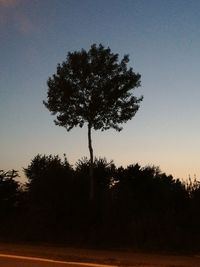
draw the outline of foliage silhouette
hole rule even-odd
[[[120,232],[122,228],[125,229],[124,236],[125,238],[132,236],[132,238],[138,245],[147,246],[162,246],[164,243],[173,246],[178,239],[181,232],[183,235],[183,227],[182,230],[180,226],[183,219],[183,207],[187,208],[188,195],[184,185],[179,180],[175,180],[172,176],[161,172],[158,167],[151,166],[147,166],[143,168],[138,164],[127,166],[127,169],[122,168],[118,168],[115,179],[119,181],[113,189],[114,191],[114,199],[115,203],[113,207],[115,220],[118,218],[118,225],[116,231]],[[180,231],[174,231],[178,224]]]
[[[63,161],[59,156],[37,155],[24,170],[28,180],[26,187],[21,188],[19,183],[14,180],[16,172],[0,172],[0,205],[1,209],[0,232],[1,238],[12,240],[52,242],[61,242],[67,245],[77,246],[114,247],[127,247],[139,249],[189,251],[200,251],[200,232],[199,228],[200,218],[199,212],[200,200],[200,186],[198,181],[182,182],[160,171],[159,167],[151,166],[142,167],[138,163],[127,167],[116,167],[113,162],[109,162],[104,158],[94,159],[94,177],[96,193],[93,203],[94,209],[91,210],[91,203],[89,195],[89,184],[90,160],[86,158],[81,159],[72,167],[64,157]]]
[[[5,170],[0,170],[0,235],[2,239],[5,236],[10,236],[13,231],[13,226],[14,228],[13,220],[15,223],[15,228],[17,223],[15,219],[16,219],[18,210],[19,210],[21,190],[19,181],[14,180],[19,176],[18,171],[14,170],[4,171]]]
[[[14,179],[19,176],[17,171],[15,170],[6,171],[0,170],[0,204],[1,216],[6,213],[10,212],[16,205],[19,189],[19,182],[18,182]]]
[[[116,167],[115,166],[112,161],[108,162],[105,158],[98,158],[100,159],[95,158],[94,163],[94,182],[95,190],[96,194],[94,199],[92,209],[91,208],[87,192],[85,196],[88,200],[88,217],[89,221],[88,223],[93,231],[90,235],[95,235],[96,233],[95,227],[99,227],[103,222],[105,218],[105,213],[106,209],[105,208],[107,204],[107,199],[110,192],[110,188],[112,181],[112,177]],[[81,188],[85,188],[86,193],[88,189],[90,168],[90,162],[87,158],[83,158],[76,163],[75,170],[79,183],[82,182]]]
[[[27,188],[27,200],[29,203],[29,218],[31,218],[31,222],[29,223],[31,232],[31,228],[35,229],[35,238],[42,238],[43,237],[47,238],[51,229],[52,232],[51,239],[55,238],[59,231],[59,228],[66,222],[66,218],[70,213],[73,208],[72,202],[73,188],[73,170],[65,157],[63,161],[57,156],[53,156],[37,155],[31,162],[27,168],[24,171],[28,179]]]
[[[91,133],[91,129],[100,130],[106,130],[110,128],[120,131],[123,128],[119,125],[131,119],[136,113],[139,107],[139,103],[142,101],[142,97],[138,98],[133,95],[133,90],[140,85],[140,74],[136,74],[132,68],[128,68],[129,57],[126,54],[120,62],[117,55],[111,52],[110,48],[106,48],[102,45],[93,44],[89,51],[84,50],[68,53],[66,60],[62,64],[58,64],[56,73],[52,77],[48,79],[48,90],[47,101],[44,101],[44,104],[53,115],[58,114],[54,124],[65,127],[69,131],[74,127],[78,126],[83,127],[84,124],[87,124],[88,132],[88,145],[90,154],[91,174],[91,179],[90,196],[92,200],[94,196],[93,173],[93,159],[94,161]]]

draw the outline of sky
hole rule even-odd
[[[133,119],[127,122],[120,133],[113,130],[92,132],[94,152],[97,157],[106,157],[108,161],[112,159],[117,166],[125,166],[139,162],[142,166],[151,165],[159,166],[162,172],[173,175],[173,177],[187,180],[189,176],[200,179],[200,107],[199,103],[200,97],[199,79],[200,61],[200,1],[195,0],[60,0],[0,0],[0,169],[7,170],[14,169],[19,170],[23,181],[23,171],[37,154],[52,154],[61,156],[65,153],[70,163],[74,164],[79,159],[85,156],[89,157],[86,128],[75,128],[69,132],[54,124],[54,118],[42,103],[47,97],[47,79],[55,73],[57,64],[65,60],[67,53],[83,49],[88,50],[93,43],[102,44],[106,47],[110,47],[113,53],[118,53],[120,59],[125,54],[129,54],[130,61],[128,66],[133,67],[134,71],[141,74],[141,87],[135,90],[135,96],[144,96],[139,110]]]

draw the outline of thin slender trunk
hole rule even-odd
[[[93,200],[94,198],[94,168],[93,163],[94,165],[93,152],[92,143],[91,134],[91,130],[92,128],[90,122],[88,125],[88,144],[90,155],[90,200]]]

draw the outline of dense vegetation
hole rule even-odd
[[[28,182],[24,186],[16,181],[17,171],[0,171],[0,205],[1,209],[0,234],[2,240],[40,241],[64,243],[68,245],[112,247],[131,247],[143,249],[195,250],[200,248],[199,244],[200,236],[200,186],[198,182],[185,183],[161,172],[158,167],[150,166],[142,167],[138,164],[117,168],[113,162],[109,162],[105,159],[98,159],[94,160],[95,196],[92,202],[89,196],[90,180],[89,176],[90,162],[86,158],[79,160],[73,168],[66,159],[62,160],[59,156],[37,155],[24,170]]]

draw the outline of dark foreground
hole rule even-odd
[[[94,173],[95,195],[91,202],[90,195],[90,163],[87,159],[79,160],[73,169],[66,159],[64,161],[57,156],[45,156],[37,155],[25,171],[28,181],[24,186],[15,181],[16,171],[5,172],[0,170],[0,240],[20,242],[27,242],[27,241],[65,244],[65,246],[106,248],[111,247],[119,248],[123,247],[148,251],[155,251],[196,252],[200,251],[200,214],[199,210],[200,204],[200,181],[185,183],[166,174],[161,172],[158,167],[152,166],[142,167],[138,164],[131,165],[126,168],[122,167],[117,168],[112,162],[108,162],[104,159],[95,160],[93,168]]]
[[[78,267],[76,266],[83,267],[110,267],[112,266],[110,265],[101,265],[89,263],[73,262],[69,262],[54,260],[39,258],[32,257],[28,257],[13,255],[0,254],[0,266],[5,267],[27,267],[25,266],[32,267],[36,267],[34,266],[41,267]],[[113,266],[111,267],[116,267],[117,266]]]
[[[200,266],[200,255],[196,254],[194,255],[180,255],[145,253],[140,253],[132,251],[97,250],[91,249],[83,249],[69,248],[58,246],[41,245],[9,244],[2,243],[0,246],[0,254],[6,254],[22,256],[37,257],[51,260],[37,262],[36,260],[30,261],[32,260],[5,258],[7,257],[0,257],[0,266],[7,267],[5,266],[13,267],[34,266],[41,267],[46,266],[50,267],[69,266],[83,266],[79,263],[92,263],[95,267],[95,264],[101,264],[119,266],[135,266],[146,267],[144,266],[153,267],[195,267]],[[78,265],[64,263],[54,262],[54,261],[77,262]],[[86,264],[85,266],[90,266]]]

